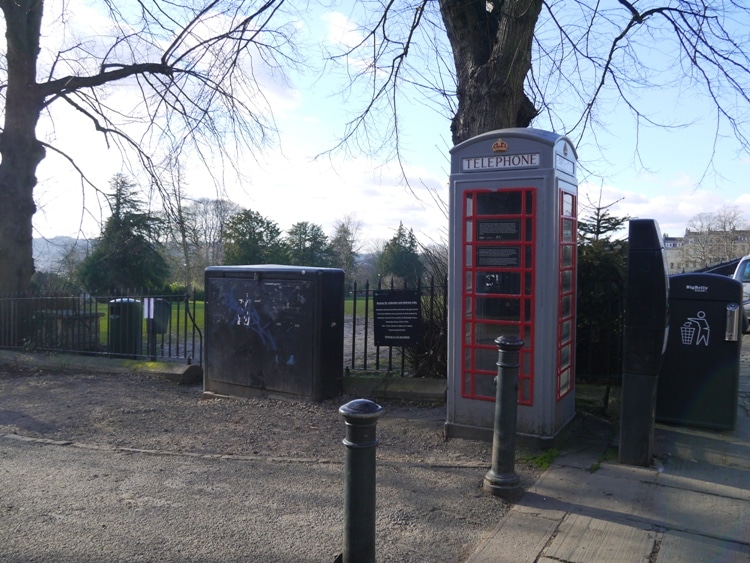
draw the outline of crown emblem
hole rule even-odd
[[[508,149],[508,143],[501,139],[499,139],[493,143],[492,148],[493,152],[506,152]]]

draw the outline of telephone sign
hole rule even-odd
[[[498,353],[495,341],[501,335],[518,336],[525,341],[520,356],[517,432],[545,439],[554,437],[574,416],[574,378],[577,191],[575,149],[566,137],[535,129],[507,129],[482,134],[458,145],[451,150],[450,214],[448,415],[446,425],[448,435],[468,437],[491,436],[494,423],[495,379]]]

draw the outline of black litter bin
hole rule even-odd
[[[122,357],[133,357],[141,355],[142,347],[142,305],[140,301],[132,298],[120,298],[109,301],[109,315],[108,348],[110,355]]]
[[[677,275],[670,278],[670,312],[669,335],[657,389],[656,421],[674,424],[715,429],[735,429],[737,416],[742,319],[742,283],[723,275],[702,273]]]

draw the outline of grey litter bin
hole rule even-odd
[[[108,348],[110,355],[122,357],[133,357],[141,355],[142,347],[142,305],[140,301],[132,298],[120,298],[109,301],[109,315]]]
[[[740,355],[741,351],[742,285],[739,281],[717,274],[702,273],[677,275],[670,278],[670,319],[668,340],[657,388],[656,420],[660,422],[715,429],[734,429],[736,425],[738,398]]]
[[[156,299],[154,306],[155,306],[154,315],[154,329],[157,334],[166,334],[169,328],[171,315],[171,303],[164,299]]]
[[[144,317],[147,321],[147,326],[149,326],[149,330],[156,334],[166,334],[169,328],[171,313],[171,303],[163,298],[144,298],[143,303]]]

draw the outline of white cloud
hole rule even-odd
[[[599,186],[585,183],[579,186],[579,214],[584,215],[586,211],[584,206],[588,205],[588,197],[595,204],[599,201],[602,206],[615,203],[610,209],[611,215],[654,219],[659,223],[662,233],[674,236],[681,236],[690,220],[700,213],[715,212],[725,206],[737,206],[743,213],[746,220],[750,220],[750,195],[744,194],[734,197],[730,194],[724,194],[716,191],[695,187],[696,183],[686,175],[681,174],[673,178],[661,179],[663,188],[655,186],[650,190],[647,186],[645,191],[636,191],[632,189],[624,189],[610,185]],[[651,176],[647,184],[657,184],[659,177]],[[644,186],[638,185],[639,190],[644,190]]]
[[[357,25],[341,12],[332,11],[326,13],[321,16],[322,21],[326,24],[326,34],[325,38],[326,42],[334,46],[342,47],[345,49],[352,49],[363,41],[363,36],[358,29]]]

